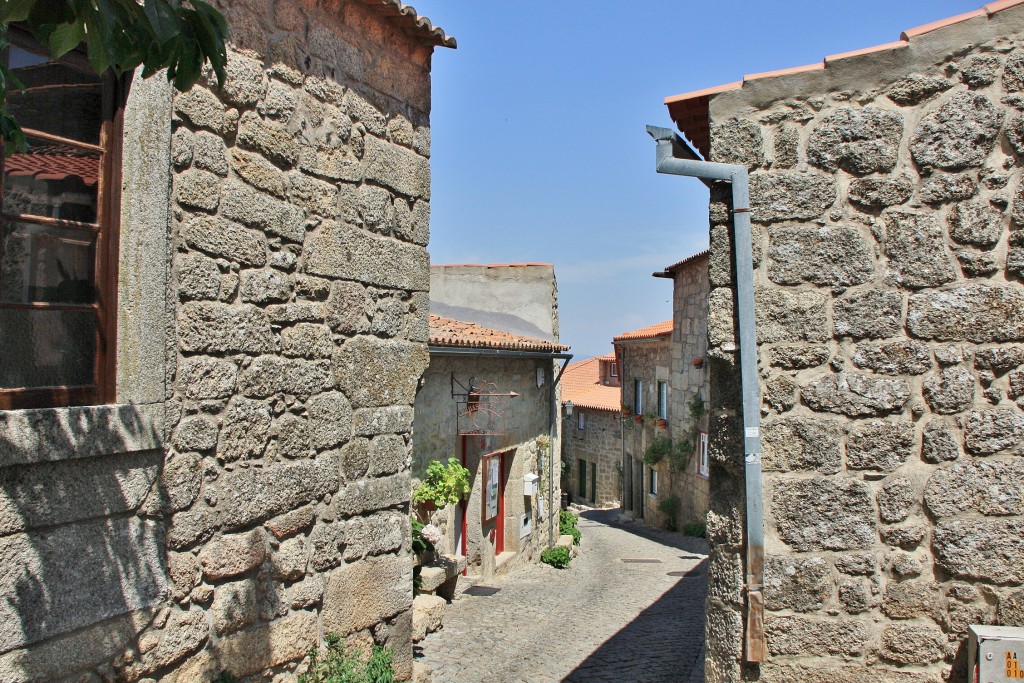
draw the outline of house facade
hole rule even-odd
[[[674,524],[658,507],[658,502],[669,497],[668,464],[666,460],[652,467],[644,462],[644,453],[657,441],[671,440],[667,422],[670,397],[672,320],[662,322],[614,337],[615,354],[621,373],[621,402],[625,419],[623,423],[623,483],[622,508],[628,515],[654,524],[665,525]]]
[[[965,666],[968,624],[1022,625],[1024,539],[1019,462],[1024,444],[1024,184],[1021,179],[1024,5],[1010,0],[906,31],[894,43],[830,57],[809,66],[748,76],[740,82],[665,100],[680,130],[707,159],[748,167],[753,242],[753,281],[761,429],[743,432],[735,270],[734,253],[730,186],[716,183],[711,194],[709,330],[711,496],[708,528],[711,550],[707,612],[707,681],[973,681]],[[763,578],[743,569],[753,553],[744,519],[748,495],[761,497],[764,510]],[[764,488],[747,491],[745,476],[760,461]]]
[[[4,229],[0,255],[0,584],[0,680],[211,680],[225,671],[237,677],[291,672],[326,632],[338,632],[359,648],[378,643],[393,648],[398,679],[411,676],[410,445],[414,392],[427,363],[430,62],[434,47],[456,43],[399,1],[348,0],[327,5],[297,0],[261,3],[242,0],[225,9],[231,32],[226,82],[176,94],[161,77],[132,79],[128,87],[88,74],[74,57],[50,66],[25,36],[12,37],[12,63],[29,88],[10,100],[33,148],[5,161]],[[83,94],[69,117],[63,95],[70,87]]]
[[[708,507],[710,463],[707,402],[710,380],[706,361],[709,287],[708,252],[704,251],[677,262],[654,276],[670,278],[673,283],[673,327],[671,339],[671,371],[669,383],[668,417],[669,431],[677,443],[685,442],[687,451],[672,479],[673,492],[680,500],[677,524],[705,525]]]
[[[432,511],[421,507],[424,517],[440,529],[443,538],[438,553],[465,557],[470,573],[485,579],[538,559],[541,551],[551,546],[558,537],[558,507],[561,496],[557,381],[569,357],[566,347],[554,342],[517,335],[466,322],[430,315],[430,359],[414,404],[413,477],[423,477],[430,462],[456,459],[470,471],[471,491],[461,504]]]
[[[621,412],[621,379],[615,354],[611,353],[569,364],[561,381],[564,422],[562,445],[564,475],[563,486],[573,502],[599,507],[619,507],[622,495],[623,439],[624,422]],[[566,414],[566,406],[572,402],[572,415]]]

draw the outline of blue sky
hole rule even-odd
[[[662,101],[667,96],[738,80],[742,75],[817,62],[827,55],[894,41],[903,29],[980,8],[982,0],[822,0],[614,1],[568,2],[564,0],[407,0],[458,40],[458,50],[436,49],[433,63],[431,259],[433,263],[552,262],[558,279],[561,335],[578,359],[609,352],[613,335],[671,318],[671,281],[651,277],[651,273],[707,247],[707,192],[697,180],[655,174],[654,145],[643,129],[646,124],[673,127]]]

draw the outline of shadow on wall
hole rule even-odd
[[[0,412],[0,595],[0,681],[47,680],[98,665],[135,644],[136,636],[152,618],[151,611],[128,615],[161,602],[167,595],[164,515],[169,511],[168,496],[161,485],[164,454],[153,426],[132,406]]]
[[[634,681],[638,683],[672,682],[683,683],[703,683],[704,617],[704,600],[693,602],[694,583],[700,583],[700,595],[706,595],[708,561],[705,559],[682,577],[656,601],[620,630],[564,678],[562,682],[581,683],[597,680]],[[674,547],[680,547],[675,543],[665,543]]]

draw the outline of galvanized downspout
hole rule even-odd
[[[657,141],[656,172],[694,177],[707,181],[723,181],[731,183],[733,214],[733,243],[736,268],[736,291],[738,314],[739,353],[743,410],[745,464],[746,552],[745,558],[747,609],[745,624],[745,661],[762,662],[765,658],[763,593],[764,529],[759,407],[760,401],[757,366],[752,253],[748,173],[746,166],[701,161],[671,129],[647,126],[647,132]]]

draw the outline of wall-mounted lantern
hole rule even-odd
[[[564,403],[564,410],[566,418],[572,417],[574,409],[574,403],[570,400]]]

